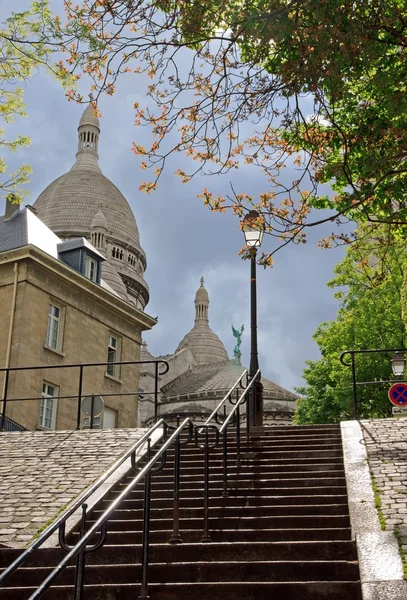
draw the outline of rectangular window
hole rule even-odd
[[[109,333],[108,344],[108,350],[107,359],[108,363],[120,362],[120,346],[119,339],[113,335]],[[120,373],[120,366],[113,364],[107,364],[107,374],[114,377],[119,377]]]
[[[42,388],[39,422],[39,427],[46,429],[55,429],[58,397],[58,386],[44,382],[43,381]]]
[[[61,309],[57,306],[50,304],[49,307],[46,342],[46,346],[56,350],[60,350],[61,343],[60,345],[61,329]]]
[[[88,256],[86,256],[85,261],[85,276],[88,278],[92,281],[96,282],[97,280],[97,261]]]
[[[116,427],[117,419],[117,411],[116,411],[105,406],[104,408],[103,419],[103,429],[113,429]]]

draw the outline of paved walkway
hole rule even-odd
[[[27,545],[40,528],[52,521],[61,509],[67,505],[92,483],[141,436],[145,429],[114,429],[101,431],[71,431],[0,433],[0,545],[22,547]]]
[[[407,418],[399,418],[395,419],[385,419],[365,420],[361,422],[370,468],[374,476],[381,500],[381,505],[387,530],[392,531],[397,528],[401,534],[404,544],[404,548],[407,552]]]

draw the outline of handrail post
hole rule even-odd
[[[358,418],[357,394],[356,377],[355,355],[354,351],[351,353],[352,370],[352,374],[353,396],[353,407],[354,419],[357,420]]]
[[[226,498],[229,496],[228,491],[228,468],[227,445],[227,425],[223,431],[223,488],[222,497]]]
[[[2,420],[1,427],[1,431],[5,431],[6,406],[7,402],[8,387],[9,379],[9,370],[7,367],[5,374],[4,386],[3,395]]]
[[[182,543],[183,541],[179,532],[180,506],[180,453],[181,449],[180,436],[178,436],[175,441],[174,452],[174,479],[173,502],[173,530],[170,538],[169,543],[173,544]],[[177,429],[179,426],[180,418],[178,415],[177,420]]]
[[[251,402],[251,398],[252,390],[250,390],[250,394],[247,400],[246,401],[246,430],[247,440],[249,440],[250,434],[250,428],[251,422],[250,424],[251,414],[250,406]]]
[[[75,581],[74,600],[82,600],[83,595],[84,579],[84,574],[86,554],[85,553],[85,546],[79,552],[77,556],[76,564],[75,577]],[[85,502],[82,506],[82,513],[80,531],[80,539],[84,536],[86,529],[86,515],[87,505]]]
[[[155,378],[154,399],[154,422],[158,421],[157,420],[158,414],[158,377],[159,373],[158,362],[156,362],[155,365]]]
[[[211,540],[209,533],[209,431],[207,426],[206,428],[205,434],[204,457],[204,531],[200,542],[210,542]]]
[[[148,591],[148,577],[149,555],[149,542],[150,520],[151,483],[151,470],[148,470],[145,475],[144,498],[143,525],[142,540],[142,575],[141,592],[139,596],[139,600],[149,600]],[[147,441],[147,462],[149,462],[151,458],[151,437]]]
[[[240,469],[240,449],[241,451],[240,442],[240,434],[241,436],[240,429],[240,404],[239,406],[238,404],[236,414],[237,412],[236,430],[236,434],[237,454],[237,468]]]
[[[79,377],[78,398],[77,419],[77,425],[76,429],[78,430],[80,429],[81,413],[82,394],[83,380],[83,365],[79,365],[80,372],[79,373]]]

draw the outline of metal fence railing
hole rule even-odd
[[[159,377],[167,372],[169,368],[168,361],[157,359],[159,360],[106,362],[100,363],[81,363],[58,365],[44,365],[17,367],[1,368],[0,375],[4,372],[3,396],[0,401],[2,406],[0,414],[0,431],[9,431],[24,430],[25,428],[14,421],[7,416],[7,410],[10,403],[23,402],[41,401],[44,396],[9,397],[11,375],[42,370],[46,373],[54,371],[69,371],[69,389],[76,388],[75,393],[65,394],[58,394],[57,401],[72,400],[76,401],[76,428],[80,429],[82,400],[87,396],[122,397],[139,396],[138,385],[131,392],[110,392],[105,389],[92,389],[91,393],[85,393],[84,388],[86,376],[90,369],[105,368],[128,366],[136,366],[150,364],[154,365],[154,390],[151,394],[154,398],[154,423],[158,417],[159,381]],[[75,376],[78,384],[74,385]],[[13,426],[21,429],[12,429]],[[143,396],[147,395],[143,391]],[[28,383],[25,387],[29,388]],[[160,372],[161,364],[163,366]]]

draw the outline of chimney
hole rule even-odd
[[[13,217],[19,213],[20,209],[20,203],[12,202],[14,199],[14,202],[17,198],[14,194],[10,193],[6,199],[6,208],[5,213],[4,222],[6,222],[10,221]]]

